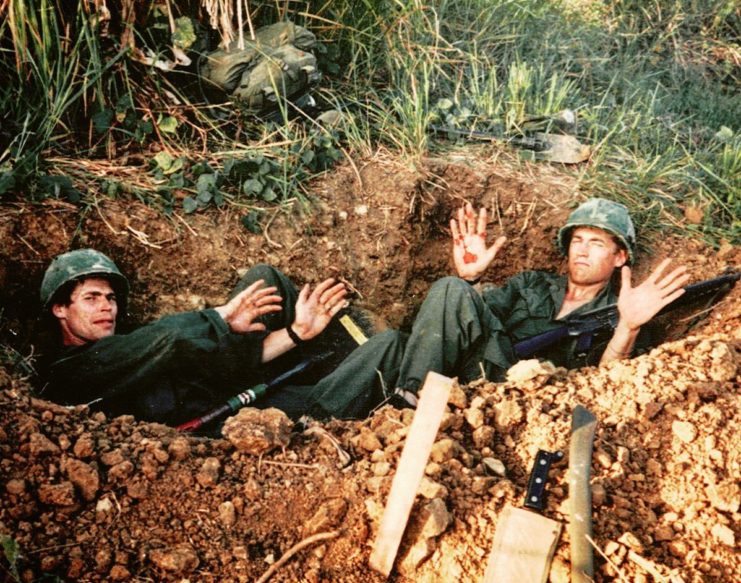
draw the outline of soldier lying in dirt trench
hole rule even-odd
[[[353,352],[336,370],[312,386],[284,386],[260,400],[258,407],[277,406],[296,419],[305,414],[318,418],[364,418],[386,400],[398,406],[415,406],[417,392],[429,370],[470,382],[484,373],[489,380],[502,380],[505,371],[515,362],[512,343],[555,327],[559,318],[618,302],[619,322],[614,334],[587,354],[576,356],[575,339],[563,342],[539,355],[559,366],[576,367],[626,357],[644,343],[640,329],[666,305],[683,293],[682,286],[689,279],[682,266],[665,275],[669,261],[663,261],[643,283],[633,288],[629,265],[634,259],[635,231],[626,207],[603,199],[590,199],[571,214],[558,236],[558,246],[568,258],[568,273],[562,277],[542,272],[524,272],[510,279],[503,288],[479,288],[479,281],[506,241],[503,236],[487,247],[487,213],[465,205],[451,222],[454,262],[458,277],[447,277],[433,284],[409,334],[391,329],[376,335]],[[306,285],[299,294],[288,278],[267,265],[253,268],[238,285],[231,300],[221,307],[167,317],[125,335],[115,335],[116,317],[127,300],[128,282],[110,259],[94,250],[78,250],[57,257],[48,269],[41,290],[42,302],[58,323],[63,347],[49,369],[49,386],[43,396],[65,403],[91,403],[108,414],[130,413],[142,419],[175,425],[202,414],[265,377],[267,370],[285,369],[288,361],[309,357],[312,344],[305,342],[321,334],[338,311],[346,305],[344,285],[327,279],[312,291]],[[613,274],[622,268],[620,295],[614,291]]]
[[[345,285],[328,278],[312,290],[308,284],[299,291],[283,273],[266,265],[254,266],[239,282],[227,303],[216,308],[167,316],[130,333],[116,335],[117,316],[125,313],[129,283],[110,258],[93,249],[81,249],[57,256],[45,273],[41,288],[41,299],[44,309],[57,321],[61,350],[52,359],[47,373],[48,383],[42,396],[67,404],[91,403],[92,407],[112,415],[134,414],[138,419],[176,425],[198,416],[221,404],[240,391],[294,366],[301,357],[292,349],[322,333],[336,313],[347,304]],[[267,395],[259,405],[266,407],[281,404],[272,400],[278,395]]]

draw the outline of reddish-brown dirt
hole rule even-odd
[[[18,553],[0,563],[5,580],[33,581],[48,575],[71,581],[255,581],[297,543],[313,535],[327,533],[277,568],[272,581],[382,581],[368,566],[369,554],[413,412],[383,408],[369,420],[294,427],[284,446],[258,456],[239,449],[228,439],[182,436],[171,428],[62,407],[42,400],[22,374],[40,349],[37,292],[44,268],[55,254],[80,246],[96,247],[113,257],[132,282],[131,321],[144,322],[163,314],[222,302],[243,269],[260,261],[276,265],[300,282],[339,276],[354,290],[353,303],[368,308],[394,326],[408,326],[431,281],[451,272],[448,219],[463,200],[491,208],[491,235],[507,234],[509,241],[485,278],[495,284],[524,269],[563,269],[552,243],[557,230],[578,198],[575,179],[548,165],[513,167],[497,160],[461,154],[445,160],[429,160],[413,171],[384,158],[340,168],[313,184],[311,210],[296,203],[269,211],[265,236],[249,234],[240,224],[236,209],[169,218],[130,200],[100,200],[84,213],[62,203],[5,206],[0,209],[2,316],[0,331],[7,364],[0,372],[0,537],[17,542]],[[596,581],[736,582],[741,579],[739,554],[741,451],[738,438],[741,306],[739,286],[687,335],[634,360],[581,371],[558,370],[529,379],[495,384],[482,381],[454,390],[391,579],[395,581],[480,581],[500,515],[507,504],[521,506],[530,466],[537,449],[568,451],[571,411],[577,403],[587,407],[599,418],[592,469]],[[639,259],[641,275],[666,256],[688,266],[695,280],[711,277],[740,260],[738,250],[727,246],[716,253],[701,243],[674,236],[655,237]],[[553,466],[546,517],[568,523],[566,461]],[[565,528],[558,545],[549,580],[568,582],[569,542]],[[667,321],[674,336],[686,333],[686,313]]]

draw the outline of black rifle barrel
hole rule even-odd
[[[618,314],[617,304],[613,304],[564,318],[563,325],[515,343],[513,347],[515,355],[519,359],[530,358],[542,350],[569,336],[593,335],[597,333],[612,330],[617,326]],[[686,286],[684,294],[660,310],[656,316],[662,315],[676,309],[693,303],[706,296],[713,294],[721,294],[730,290],[741,277],[741,271],[733,271],[717,277]]]

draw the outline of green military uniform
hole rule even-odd
[[[127,334],[111,336],[83,346],[65,347],[52,362],[48,371],[49,383],[42,396],[66,404],[92,403],[91,407],[111,415],[134,414],[138,419],[176,425],[203,414],[243,390],[286,370],[311,354],[314,343],[309,343],[300,350],[293,350],[267,364],[261,363],[263,339],[271,331],[281,329],[294,320],[298,292],[292,282],[281,272],[264,264],[251,269],[235,288],[232,296],[261,278],[269,286],[276,286],[283,300],[283,310],[260,318],[267,326],[267,332],[240,334],[232,332],[217,312],[211,309],[168,316]],[[282,406],[280,391],[261,400],[260,407]]]
[[[506,371],[516,360],[513,350],[513,343],[558,327],[562,324],[556,319],[563,303],[568,283],[568,277],[530,271],[514,276],[502,288],[486,287],[480,295],[466,281],[453,277],[444,278],[433,285],[416,319],[410,335],[392,331],[374,337],[348,357],[339,368],[315,386],[311,393],[298,393],[307,400],[307,409],[314,417],[362,417],[393,394],[396,389],[416,394],[429,371],[457,377],[464,383],[480,378],[483,372],[489,380],[501,381]],[[616,237],[628,255],[628,264],[634,260],[635,230],[627,208],[620,203],[593,197],[572,212],[558,234],[557,246],[567,256],[572,229],[581,226],[598,228]],[[560,366],[575,368],[599,362],[609,338],[594,338],[592,348],[584,355],[577,350],[577,338],[555,344],[537,356]],[[609,281],[597,296],[570,313],[574,316],[618,301],[612,285]],[[642,328],[633,350],[639,350],[649,344],[648,329]]]
[[[516,361],[512,347],[515,342],[558,327],[560,323],[556,318],[563,302],[567,284],[567,277],[532,271],[516,275],[502,287],[486,287],[480,295],[471,285],[456,277],[443,278],[434,284],[422,306],[409,335],[394,331],[388,331],[373,337],[347,358],[337,370],[318,383],[308,396],[308,412],[315,417],[364,417],[397,387],[416,393],[430,370],[457,378],[464,383],[480,378],[483,370],[489,380],[503,380],[505,371]],[[596,340],[591,350],[585,355],[576,354],[577,339],[570,339],[548,349],[538,356],[557,365],[572,368],[598,363],[608,338]],[[608,284],[594,299],[570,313],[576,314],[617,302],[612,286]]]

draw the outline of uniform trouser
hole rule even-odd
[[[298,290],[291,280],[279,270],[266,264],[259,264],[249,269],[230,294],[230,299],[257,281],[263,279],[265,287],[273,286],[277,288],[276,294],[282,297],[282,310],[260,317],[259,321],[265,324],[268,333],[285,328],[295,320],[295,308],[298,297]],[[333,367],[335,361],[342,357],[341,353],[338,358],[327,358],[311,369],[287,381],[293,384],[276,387],[257,401],[254,406],[260,408],[276,407],[284,411],[293,418],[297,419],[306,413],[310,405],[310,397],[313,387],[302,383],[315,383],[317,374],[322,374],[329,367]],[[300,363],[327,351],[327,343],[318,337],[263,365],[259,373],[255,375],[255,384],[269,381]],[[326,336],[330,330],[326,330],[321,336]]]
[[[354,351],[334,372],[323,379],[307,394],[295,387],[302,399],[308,399],[307,413],[318,418],[364,418],[397,387],[414,392],[418,391],[428,372],[433,371],[448,376],[457,376],[462,384],[484,376],[491,380],[500,380],[510,362],[511,347],[499,319],[494,315],[474,288],[459,278],[449,277],[438,281],[432,287],[419,311],[410,335],[395,331],[388,331],[374,336],[365,344]]]

